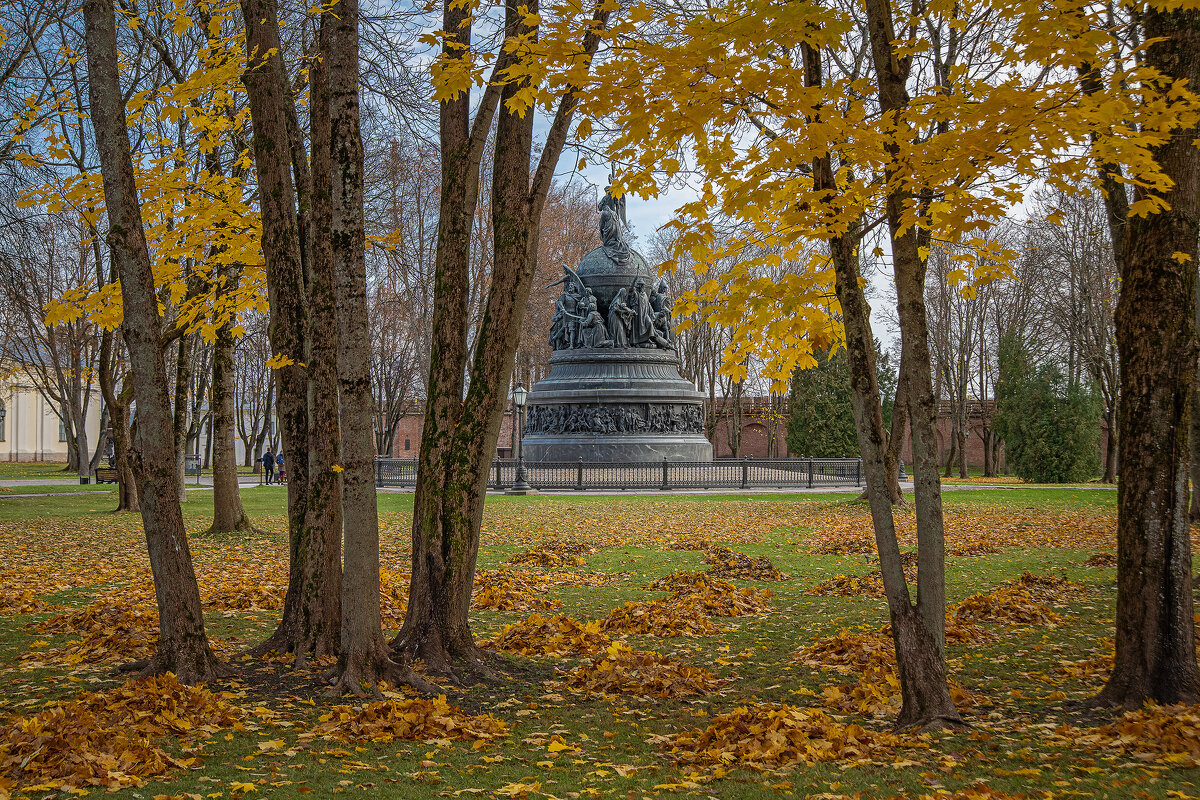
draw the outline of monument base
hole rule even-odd
[[[581,459],[586,463],[712,461],[713,447],[704,434],[704,397],[678,372],[678,357],[674,350],[631,348],[584,348],[555,352],[551,358],[549,374],[535,385],[529,396],[529,412],[523,438],[525,460],[543,462],[577,462]]]

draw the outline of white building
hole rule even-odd
[[[28,378],[18,371],[6,376],[0,374],[0,461],[33,461],[66,462],[68,458],[67,430],[52,404],[42,395]],[[94,448],[100,434],[100,414],[102,402],[99,391],[94,391],[88,405],[86,428],[89,447]]]

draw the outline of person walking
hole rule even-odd
[[[268,449],[266,453],[262,456],[261,460],[263,467],[264,481],[268,486],[272,483],[274,474],[275,460],[274,454]]]
[[[286,485],[287,481],[285,469],[285,462],[284,455],[282,452],[276,456],[277,476],[277,482],[281,485]]]

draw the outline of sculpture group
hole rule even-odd
[[[531,407],[525,429],[526,434],[622,433],[704,433],[704,412],[700,404],[666,403],[631,403],[627,404],[568,404]]]
[[[673,349],[670,312],[669,287],[665,279],[659,279],[652,292],[647,291],[644,277],[635,279],[629,287],[621,288],[607,308],[607,317],[601,313],[596,296],[576,278],[572,280],[573,271],[564,265],[566,287],[556,300],[550,331],[550,343],[553,350],[585,348],[625,348],[632,347]]]
[[[564,284],[563,290],[556,300],[550,330],[550,343],[553,350],[588,348],[648,348],[674,349],[668,283],[660,278],[650,290],[645,277],[634,277],[629,286],[620,288],[606,308],[602,308],[595,295],[569,266],[563,264],[564,276],[550,286]],[[598,205],[601,213],[599,225],[604,252],[613,263],[623,265],[629,262],[630,248],[623,235],[624,199],[614,197],[607,192]]]

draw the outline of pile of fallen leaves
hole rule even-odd
[[[716,577],[763,581],[779,581],[786,580],[788,576],[778,571],[766,556],[752,557],[725,547],[713,545],[704,551],[705,560],[710,566],[710,573]]]
[[[6,615],[19,614],[31,614],[44,612],[50,610],[51,606],[40,598],[34,590],[2,586],[0,590],[0,614]]]
[[[844,628],[834,636],[819,638],[796,654],[796,660],[807,666],[823,669],[831,669],[845,673],[859,672],[873,667],[895,665],[894,647],[891,639],[875,633],[853,633]]]
[[[1070,728],[1056,732],[1059,737],[1064,735],[1074,745],[1097,746],[1121,751],[1139,760],[1156,760],[1183,767],[1200,767],[1200,705],[1174,705],[1162,706],[1151,703],[1140,709],[1127,712],[1113,723],[1088,730]]]
[[[696,572],[681,570],[670,574],[654,581],[646,587],[651,590],[664,591],[675,593],[690,593],[699,592],[709,589],[716,589],[723,585],[729,585],[727,581],[720,580],[708,572]]]
[[[545,582],[540,580],[538,576],[531,573],[508,570],[482,570],[475,577],[472,604],[473,608],[506,611],[548,610],[558,608],[563,605],[561,600],[550,598],[545,595]]]
[[[244,713],[206,689],[183,686],[171,674],[130,682],[116,689],[85,694],[74,700],[50,704],[31,716],[14,718],[0,730],[0,790],[59,790],[78,791],[83,787],[103,787],[113,790],[128,786],[138,786],[175,768],[190,766],[194,759],[179,759],[162,749],[155,740],[165,737],[192,737],[211,734],[223,728],[238,727]]]
[[[1116,567],[1117,563],[1117,557],[1113,554],[1106,551],[1101,553],[1097,553],[1089,557],[1083,562],[1083,566],[1098,568],[1109,568]]]
[[[697,635],[714,635],[720,630],[707,619],[701,603],[691,596],[673,597],[658,600],[639,602],[631,601],[614,610],[599,623],[601,631],[614,635],[651,635],[661,637]]]
[[[526,656],[560,657],[570,655],[595,655],[610,645],[612,639],[600,631],[600,622],[582,622],[563,615],[548,617],[535,613],[521,622],[506,627],[491,642],[483,642],[482,646]]]
[[[840,574],[825,580],[809,588],[808,593],[815,596],[838,597],[861,597],[880,598],[885,596],[884,589],[880,576],[876,573],[865,575],[846,575]]]
[[[1012,587],[1023,590],[1032,598],[1044,604],[1063,604],[1078,598],[1079,592],[1084,588],[1079,584],[1072,581],[1063,576],[1034,575],[1026,571],[1019,578],[1002,583],[1000,587]]]
[[[855,682],[823,687],[822,696],[825,706],[842,712],[868,715],[878,718],[896,717],[902,708],[902,693],[898,675],[894,664],[876,664],[858,673]],[[951,698],[955,706],[960,710],[976,705],[979,699],[952,679],[948,683]]]
[[[1057,625],[1061,620],[1057,614],[1035,599],[1028,589],[1018,586],[1002,586],[989,593],[972,595],[957,606],[954,612],[955,619],[967,622],[991,622],[1012,625]]]
[[[398,630],[403,624],[407,609],[408,593],[411,577],[410,573],[398,571],[381,570],[380,594],[382,623],[385,630]]]
[[[31,650],[22,657],[24,661],[40,663],[57,662],[70,666],[85,664],[109,664],[150,658],[154,654],[159,633],[157,611],[152,607],[126,605],[111,599],[102,599],[82,609],[54,616],[35,625],[38,631],[45,633],[79,635],[80,639],[74,639],[59,647],[42,650]]]
[[[444,740],[462,740],[485,741],[505,736],[510,732],[507,723],[490,715],[470,715],[457,706],[451,706],[443,694],[435,698],[387,699],[359,706],[334,705],[320,716],[316,727],[300,736],[303,740],[318,736],[343,741],[366,741],[387,742],[399,740],[437,741]]]
[[[735,586],[725,581],[720,581],[718,586],[697,592],[689,591],[675,594],[671,598],[699,609],[703,614],[712,617],[756,616],[767,613],[771,608],[770,598],[774,596],[772,591]]]
[[[204,592],[202,599],[205,607],[221,610],[247,610],[251,611],[282,610],[286,588],[286,583],[266,579],[260,583],[238,583],[223,581],[211,589]]]
[[[726,682],[705,669],[678,662],[655,652],[635,650],[618,641],[609,646],[601,657],[588,664],[582,665],[568,674],[566,684],[570,689],[580,690],[592,695],[613,694],[666,698],[690,696],[704,696],[721,687]]]
[[[581,566],[585,564],[584,556],[597,552],[595,548],[583,542],[568,542],[560,540],[553,540],[548,543],[540,544],[513,556],[505,563],[512,566],[533,566],[547,568],[555,568]]]
[[[670,746],[671,753],[681,762],[708,765],[735,765],[766,770],[801,763],[840,761],[864,761],[887,757],[900,742],[896,735],[871,731],[853,723],[845,724],[835,721],[822,710],[788,705],[761,704],[739,707],[730,713],[716,717],[707,728],[661,737],[658,741]]]

